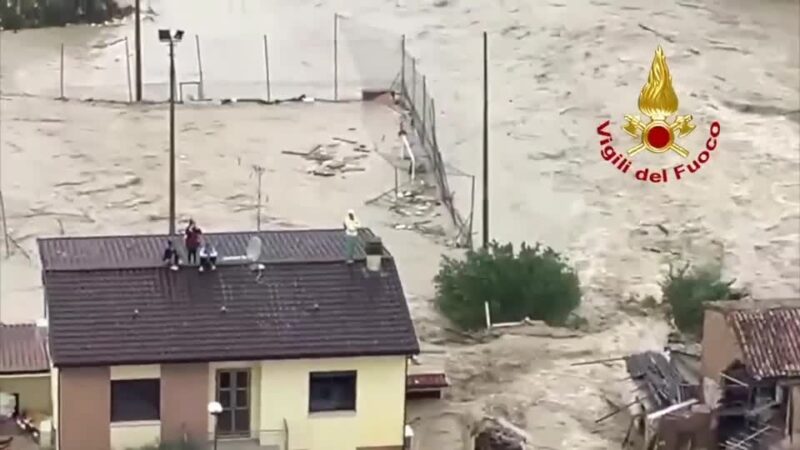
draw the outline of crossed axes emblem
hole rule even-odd
[[[683,137],[691,133],[696,127],[692,122],[693,118],[692,115],[678,116],[674,122],[670,124],[662,120],[651,120],[649,124],[644,124],[639,118],[629,115],[625,115],[626,125],[623,127],[624,131],[634,138],[641,139],[641,143],[627,151],[628,156],[632,156],[644,149],[648,150],[655,153],[661,153],[671,150],[685,158],[689,156],[689,151],[685,148],[674,142],[676,137]],[[668,133],[669,137],[667,145],[660,147],[653,146],[648,140],[650,131],[656,128],[661,128]]]

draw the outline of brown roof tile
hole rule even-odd
[[[800,306],[796,307],[780,307],[769,309],[742,309],[732,310],[726,315],[728,322],[734,331],[742,351],[745,365],[755,379],[783,377],[795,377],[800,376]]]
[[[47,346],[47,329],[43,327],[38,327],[34,324],[0,324],[0,374],[15,374],[49,372],[50,364]]]
[[[51,254],[54,248],[70,248],[74,254],[88,255],[89,244],[63,240],[43,241],[44,281],[50,324],[50,345],[54,365],[129,364],[159,362],[267,359],[395,354],[413,354],[419,352],[416,337],[394,261],[387,253],[380,273],[366,271],[363,260],[347,265],[338,244],[344,245],[342,233],[281,232],[280,238],[265,242],[279,242],[268,254],[282,256],[276,260],[267,259],[260,276],[247,265],[220,266],[216,271],[201,273],[189,268],[173,272],[146,258],[135,260],[148,262],[152,267],[129,268],[130,260],[123,254],[110,258],[101,256],[61,260]],[[111,238],[99,238],[104,248],[146,248],[137,237],[124,237],[117,243]],[[214,238],[221,253],[235,244],[220,244],[227,238],[244,245],[252,234],[236,233]],[[105,269],[79,270],[75,267],[101,266]],[[322,248],[315,248],[307,242],[321,242]],[[116,262],[123,268],[107,268]],[[160,250],[153,241],[152,251]]]

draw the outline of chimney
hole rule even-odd
[[[383,247],[381,239],[378,237],[371,237],[365,242],[366,264],[367,270],[374,272],[379,272],[381,269],[381,262],[383,255]]]

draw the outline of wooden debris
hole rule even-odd
[[[352,140],[339,137],[333,137],[332,139],[336,141],[342,142],[355,145],[356,144],[359,142]]]
[[[346,167],[342,169],[339,171],[343,173],[354,172],[361,172],[366,171],[366,169],[362,167]]]
[[[315,169],[311,172],[313,175],[325,177],[331,177],[335,175],[335,172],[329,169],[322,167],[320,167]]]
[[[486,417],[479,423],[475,440],[475,450],[525,450],[528,439],[526,433],[506,420],[499,418]]]

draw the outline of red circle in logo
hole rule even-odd
[[[649,130],[647,134],[647,140],[650,146],[654,148],[659,149],[666,147],[670,143],[671,139],[671,135],[670,130],[663,126],[656,125]]]

